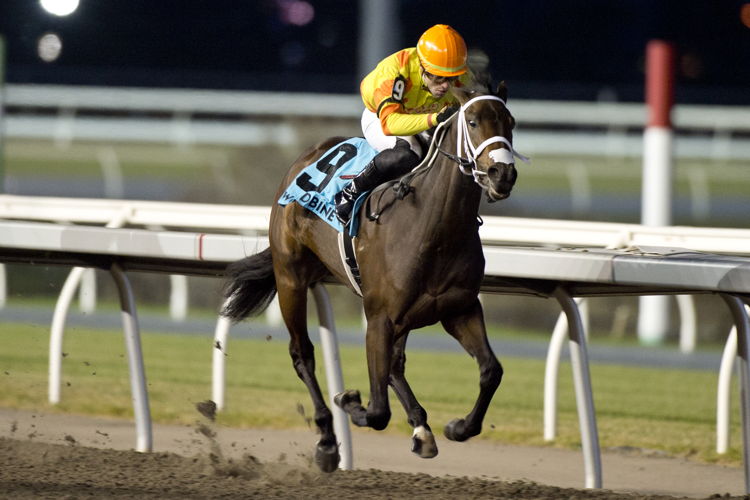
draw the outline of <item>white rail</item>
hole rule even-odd
[[[720,293],[730,308],[738,333],[738,350],[740,366],[742,420],[746,482],[746,491],[750,491],[750,458],[748,454],[750,434],[750,371],[747,366],[750,325],[742,303],[736,295],[746,298],[750,295],[750,260],[746,258],[696,253],[684,250],[677,251],[661,248],[621,250],[485,246],[486,267],[482,290],[491,293],[515,293],[554,296],[560,303],[567,317],[574,360],[574,375],[584,455],[585,487],[597,488],[603,485],[596,423],[583,328],[573,296],[611,295],[621,293]],[[138,449],[150,449],[150,419],[135,307],[124,270],[210,274],[220,273],[226,263],[258,251],[267,245],[266,238],[181,232],[159,232],[136,229],[120,229],[9,221],[0,223],[0,260],[15,262],[42,262],[65,265],[98,266],[111,269],[120,291],[131,373],[131,383],[136,410]],[[327,359],[326,368],[338,357],[333,352]]]
[[[265,234],[268,229],[271,207],[124,200],[25,196],[0,194],[0,219],[9,219],[104,225],[119,217],[125,217],[124,224],[138,227],[160,226],[171,228],[209,229],[213,232],[224,231],[231,233]],[[511,244],[562,245],[574,247],[626,248],[630,246],[669,246],[714,253],[750,255],[750,229],[692,227],[688,226],[650,227],[634,224],[487,216],[479,230],[483,243],[495,245]]]
[[[118,200],[81,199],[0,195],[0,219],[7,219],[105,225],[116,227],[126,225],[150,228],[163,227],[186,229],[205,229],[230,233],[264,234],[268,227],[270,209],[266,207],[153,202]],[[750,230],[683,227],[653,228],[640,225],[498,217],[486,217],[480,232],[483,243],[495,247],[506,245],[529,244],[544,247],[550,246],[589,247],[624,249],[641,246],[668,246],[708,252],[739,255],[749,253],[746,244],[750,237]],[[55,390],[60,371],[54,362],[60,349],[53,347],[62,343],[62,332],[72,291],[65,292],[70,286],[66,283],[55,314],[50,345],[50,397],[53,402],[59,401],[59,387]],[[545,387],[545,439],[554,438],[554,409],[556,374],[555,363],[548,363]],[[728,405],[729,398],[726,383],[719,383],[719,408],[717,423],[717,448],[725,450],[728,439],[728,409],[721,405]],[[556,328],[548,357],[559,357],[559,348],[566,330]],[[731,373],[732,360],[722,363],[720,379],[725,380]],[[215,386],[214,396],[223,407],[223,385],[220,392]],[[226,333],[223,338],[218,326],[216,336],[222,346],[226,347]],[[202,259],[210,249],[202,244],[199,251]],[[75,281],[78,270],[74,270],[69,279]],[[184,255],[185,259],[195,258],[195,255]],[[78,229],[87,231],[96,229],[83,227]],[[90,240],[80,250],[90,247]],[[737,351],[729,349],[729,355]],[[244,249],[251,254],[253,249]],[[146,254],[154,249],[149,247]]]
[[[77,111],[133,111],[159,113],[259,116],[264,115],[299,117],[342,117],[359,119],[363,107],[360,96],[353,94],[335,94],[179,89],[152,89],[117,87],[96,87],[53,85],[28,85],[8,84],[6,88],[5,104],[10,107],[34,109],[49,109]],[[526,100],[513,100],[513,112],[529,124],[643,128],[646,121],[646,109],[644,104],[611,102]],[[750,109],[741,106],[685,105],[677,104],[674,113],[675,128],[682,129],[717,131],[750,131]]]
[[[352,94],[326,94],[92,87],[48,85],[7,85],[6,90],[6,134],[11,138],[107,141],[111,142],[136,141],[184,144],[199,143],[232,145],[295,144],[298,133],[290,123],[268,122],[267,118],[322,118],[353,121],[352,130],[357,130],[362,104],[359,96]],[[513,100],[514,115],[524,118],[517,132],[518,148],[532,153],[564,154],[640,155],[646,112],[644,105],[628,103]],[[750,111],[747,107],[677,105],[674,112],[677,156],[705,158],[735,159],[750,158],[750,142],[742,135],[750,130]],[[690,133],[681,137],[681,130]]]
[[[580,246],[593,246],[605,248],[626,248],[630,246],[671,246],[706,252],[745,255],[750,255],[750,229],[716,228],[685,226],[650,227],[637,224],[596,222],[508,217],[484,217],[484,223],[479,230],[482,242],[494,244],[513,243],[569,245],[573,247]]]
[[[160,113],[227,115],[235,116],[240,115],[253,116],[262,115],[342,117],[357,118],[361,115],[363,105],[359,96],[352,94],[325,94],[246,91],[130,88],[124,87],[98,87],[55,85],[24,85],[10,84],[6,87],[6,106],[33,109],[61,109],[73,111],[132,111]]]
[[[198,228],[236,233],[264,234],[269,226],[270,208],[228,205],[93,199],[81,199],[0,195],[0,218],[108,225],[116,227],[124,225],[147,227]],[[502,217],[485,217],[479,234],[485,244],[500,245],[517,244],[582,246],[608,248],[627,248],[631,246],[673,246],[699,251],[740,255],[750,254],[750,230],[679,226],[658,228],[633,224]],[[55,362],[61,349],[64,327],[71,300],[81,276],[81,270],[73,270],[58,300],[51,331],[50,400],[53,404],[60,401],[59,378],[61,369]],[[556,399],[557,363],[548,363],[546,369],[544,427],[545,440],[553,440],[556,434]],[[695,347],[696,325],[690,296],[677,296],[681,318],[680,341],[682,352],[689,352]],[[728,448],[728,410],[729,398],[727,386],[722,383],[718,401],[721,406],[717,413],[717,449],[721,453]],[[552,338],[548,359],[559,359],[566,330],[563,323],[559,323]],[[721,363],[720,378],[725,379],[731,375],[731,363]],[[176,293],[187,293],[173,288],[171,303],[185,302],[185,297],[175,297]],[[213,391],[220,409],[224,404],[223,392]],[[218,340],[222,340],[220,324],[216,334]],[[4,291],[5,281],[1,279],[0,291]],[[566,318],[561,312],[560,321]],[[6,300],[3,293],[0,300]]]
[[[13,219],[85,224],[106,224],[121,217],[123,225],[142,226],[160,226],[178,228],[210,229],[214,232],[218,231],[262,233],[267,232],[270,214],[270,207],[147,201],[24,196],[0,194],[0,219]]]
[[[209,229],[213,232],[221,231],[244,234],[262,234],[267,231],[271,209],[267,207],[237,206],[227,205],[93,199],[77,199],[53,197],[37,197],[0,195],[0,219],[34,220],[67,223],[105,225],[109,227],[129,226],[155,228]],[[69,307],[75,292],[85,275],[82,270],[74,269],[68,278],[65,287],[66,293],[60,295],[52,326],[52,337],[54,342],[60,341]],[[174,319],[184,319],[187,309],[187,287],[184,276],[171,276],[170,313]],[[89,295],[89,307],[93,307],[95,291],[81,286],[82,295]],[[4,302],[6,295],[4,274],[1,274],[0,302]],[[50,400],[53,404],[59,402],[59,389],[55,390],[51,387]],[[95,286],[95,281],[89,280],[89,286]]]

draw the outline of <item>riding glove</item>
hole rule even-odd
[[[436,119],[436,123],[439,124],[447,120],[454,114],[459,110],[458,106],[450,106],[445,108],[437,114]]]

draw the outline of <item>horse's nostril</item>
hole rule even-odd
[[[516,169],[512,164],[508,165],[504,164],[495,164],[488,169],[487,173],[490,179],[494,183],[507,183],[512,186],[515,182],[517,175]]]

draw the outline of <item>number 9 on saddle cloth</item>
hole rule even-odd
[[[395,147],[378,153],[364,138],[355,137],[345,140],[325,152],[320,159],[306,167],[296,177],[280,197],[278,203],[283,206],[295,201],[317,215],[340,233],[345,229],[336,217],[334,197],[351,183],[355,184],[353,191],[356,197],[351,214],[356,214],[361,207],[368,193],[380,184],[406,174],[419,163],[419,157],[411,150],[407,141],[399,138]],[[358,229],[358,219],[353,216],[348,232],[352,236],[356,236]],[[356,183],[351,182],[356,178]]]

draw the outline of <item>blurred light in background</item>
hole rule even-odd
[[[750,3],[746,3],[741,6],[740,11],[740,19],[744,26],[750,28]]]
[[[49,63],[55,61],[60,56],[62,49],[62,42],[59,36],[54,33],[46,33],[39,38],[37,45],[38,56],[44,61]]]
[[[313,7],[308,1],[292,0],[277,0],[277,6],[279,10],[281,19],[285,24],[289,24],[297,26],[304,26],[310,23],[315,18],[315,12]]]
[[[54,15],[61,16],[66,16],[74,12],[79,5],[79,0],[40,0],[42,7],[48,12]]]

